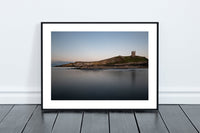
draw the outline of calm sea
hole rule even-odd
[[[52,100],[148,100],[148,69],[115,69],[95,70],[82,70],[70,68],[62,67],[52,67]]]

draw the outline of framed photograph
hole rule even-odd
[[[42,109],[123,109],[149,109],[153,110],[158,108],[158,22],[41,22],[41,46],[42,60],[41,58],[42,70],[41,72],[42,76]]]

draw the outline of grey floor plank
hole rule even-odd
[[[139,132],[137,126],[134,115],[132,112],[111,112],[109,113],[110,121],[110,133],[137,133]]]
[[[36,106],[37,105],[15,105],[12,109],[0,124],[0,132],[3,133],[21,133],[24,127],[30,118]]]
[[[4,118],[14,105],[0,105],[0,123]]]
[[[80,133],[81,124],[82,120],[82,112],[61,112],[59,113],[57,118],[53,129],[53,133]]]
[[[199,132],[200,132],[200,105],[180,105],[183,110],[189,118]]]
[[[189,120],[185,115],[184,113],[178,105],[161,105],[159,106],[159,110],[160,112],[162,117],[166,124],[168,129],[169,129],[170,133],[197,133],[197,131],[193,126]]]
[[[109,133],[109,129],[108,114],[107,112],[85,112],[84,114],[82,126],[82,130],[81,133]]]
[[[168,133],[168,129],[166,127],[158,111],[149,111],[147,112],[137,112],[135,113],[139,128],[141,133]]]
[[[24,133],[50,133],[52,130],[53,125],[57,115],[57,113],[52,113],[42,112],[41,110],[41,106],[38,106],[36,110],[34,112],[31,118],[27,124],[23,132]]]

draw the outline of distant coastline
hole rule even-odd
[[[98,61],[94,61],[88,62],[79,61],[72,63],[65,64],[54,66],[57,67],[76,67],[78,69],[116,69],[114,68],[118,69],[139,68],[148,68],[148,59],[146,57],[138,56],[135,55],[135,51],[134,54],[132,51],[132,55],[128,56],[117,56],[110,58]]]

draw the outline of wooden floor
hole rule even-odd
[[[40,105],[0,105],[0,133],[51,133],[49,132],[58,133],[170,133],[196,133],[200,132],[200,105],[159,105],[159,111],[134,112],[130,110],[126,111],[110,111],[106,110],[102,111],[83,111],[85,112],[77,111],[53,112],[42,112]]]

